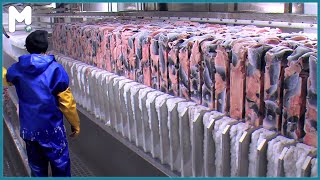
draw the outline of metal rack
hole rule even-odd
[[[177,20],[199,22],[208,23],[227,24],[250,25],[262,26],[277,27],[290,28],[307,29],[311,29],[315,30],[318,28],[317,21],[317,16],[309,15],[286,14],[258,13],[227,13],[205,12],[181,12],[159,11],[141,11],[139,12],[119,12],[115,13],[101,12],[85,12],[63,13],[39,14],[33,14],[34,17],[66,18],[72,18],[70,19],[80,18],[84,21],[91,19],[93,20],[97,19],[118,18],[137,19],[160,20]]]

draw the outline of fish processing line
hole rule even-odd
[[[138,3],[136,12],[64,12],[63,8],[53,13],[34,13],[33,18],[37,25],[32,29],[45,28],[51,33],[49,51],[66,70],[70,78],[70,85],[76,101],[81,121],[81,134],[78,139],[69,140],[71,154],[72,172],[73,176],[132,176],[235,177],[302,177],[317,176],[317,113],[317,15],[294,14],[292,10],[306,12],[310,7],[306,4],[303,11],[296,3],[283,5],[285,14],[235,12],[247,8],[244,4],[208,4],[209,9],[198,12],[205,5],[198,5],[199,9],[195,11],[189,8],[194,6],[153,3]],[[28,175],[27,161],[23,142],[19,136],[18,101],[13,88],[4,87],[4,118],[5,130],[10,136],[25,169],[21,171]],[[28,33],[20,30],[9,34],[10,38],[3,37],[3,62],[6,67],[18,60],[18,56],[27,53],[24,47],[24,41]],[[207,12],[224,6],[226,12]],[[45,16],[49,22],[40,23]],[[186,10],[181,12],[176,8]]]

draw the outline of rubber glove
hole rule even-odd
[[[70,137],[75,137],[79,135],[80,131],[80,122],[79,117],[77,111],[76,104],[73,97],[69,86],[66,90],[58,94],[59,108],[62,112],[70,124],[71,125],[72,135],[71,133]]]
[[[3,83],[3,86],[12,86],[13,84],[7,81],[6,75],[7,73],[7,69],[3,67],[2,68],[2,77],[3,81],[2,79]]]

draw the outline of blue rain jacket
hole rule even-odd
[[[54,56],[52,55],[28,54],[19,57],[19,61],[11,66],[8,70],[6,75],[7,81],[12,83],[15,86],[19,101],[20,136],[24,139],[33,141],[46,142],[52,141],[57,142],[67,137],[63,123],[63,115],[59,108],[57,94],[66,90],[69,85],[69,77],[61,65],[55,61]]]

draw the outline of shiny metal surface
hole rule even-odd
[[[285,3],[238,3],[237,6],[237,11],[242,12],[251,12],[268,13],[284,13],[285,11]]]
[[[194,12],[205,11],[209,11],[209,4],[207,3],[167,3],[168,7],[168,11],[185,11]]]

